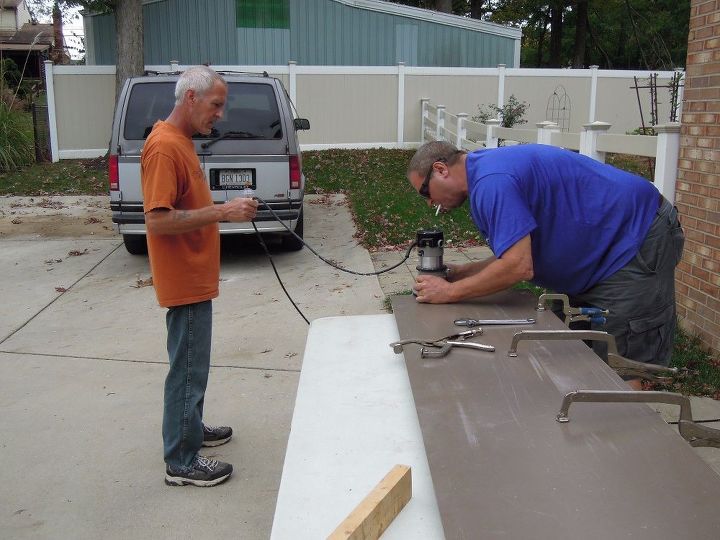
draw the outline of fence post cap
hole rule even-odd
[[[611,127],[610,123],[600,121],[596,121],[588,124],[583,124],[583,128],[588,131],[607,131]]]
[[[485,121],[485,125],[494,126],[499,126],[501,123],[501,121],[497,119],[489,119]]]
[[[552,128],[557,128],[558,124],[554,122],[547,120],[544,121],[536,123],[536,127],[539,129]]]
[[[681,128],[681,123],[677,122],[670,122],[668,123],[654,126],[654,130],[658,133],[679,133]]]
[[[297,61],[291,60],[289,60],[288,63],[288,65],[297,65]]]
[[[456,117],[461,118],[466,118],[468,117],[468,113],[460,112],[462,113],[457,113]]]

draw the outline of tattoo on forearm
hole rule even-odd
[[[191,218],[190,212],[182,210],[179,210],[173,213],[173,219],[176,221],[185,221]]]

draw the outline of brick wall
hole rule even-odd
[[[720,0],[691,0],[690,22],[682,123],[678,181],[676,188],[676,202],[686,234],[685,252],[677,273],[677,293],[678,313],[682,327],[692,333],[700,336],[707,347],[720,357]]]

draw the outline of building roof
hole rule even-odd
[[[0,42],[0,51],[44,51],[49,49],[52,46],[48,44],[43,44],[37,43],[33,45],[26,43],[14,43]]]
[[[54,41],[53,38],[53,24],[41,24],[25,23],[22,27],[10,37],[6,39],[2,39],[2,42],[16,44],[39,44],[52,45]]]
[[[480,20],[426,9],[413,7],[380,0],[331,0],[331,1],[355,8],[411,18],[454,27],[478,31],[485,33],[520,39],[522,35],[522,29]]]
[[[25,0],[0,0],[0,7],[5,8],[18,8],[16,7],[24,1]]]

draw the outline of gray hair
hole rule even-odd
[[[188,90],[194,90],[198,96],[202,96],[213,87],[216,81],[219,81],[226,85],[227,84],[222,77],[215,71],[209,67],[202,65],[198,65],[190,68],[183,72],[176,84],[175,91],[175,105],[179,105],[183,102],[184,96]]]
[[[415,172],[422,176],[426,175],[434,163],[440,160],[446,161],[448,165],[452,165],[458,160],[460,155],[466,153],[462,150],[459,150],[452,144],[446,141],[433,141],[425,144],[418,149],[412,158],[408,166],[408,173]]]

